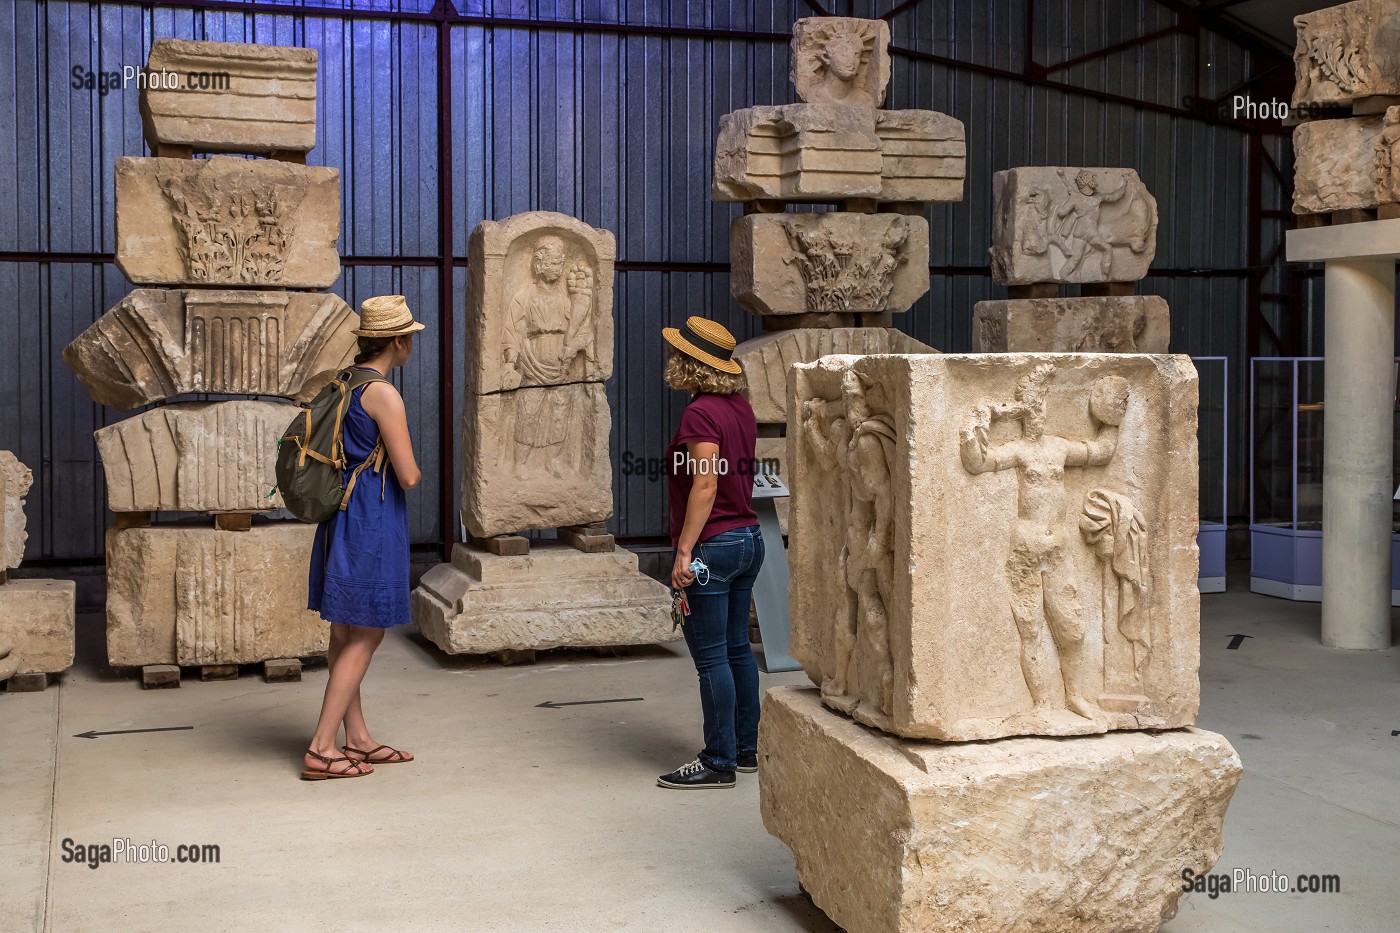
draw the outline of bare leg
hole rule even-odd
[[[329,676],[322,708],[315,733],[309,750],[325,757],[341,757],[336,742],[341,724],[346,718],[352,701],[355,697],[374,653],[384,635],[384,629],[333,625],[333,630],[338,627],[344,629]],[[325,764],[309,755],[305,758],[307,768],[313,770],[325,770]],[[334,770],[345,770],[349,765],[341,763]]]
[[[1060,652],[1067,707],[1079,715],[1097,722],[1105,715],[1097,703],[1098,696],[1102,690],[1102,681],[1094,682],[1094,671],[1088,663],[1088,655],[1083,615],[1077,599],[1077,591],[1073,584],[1057,576],[1058,566],[1042,576],[1046,617]]]
[[[351,737],[363,738],[369,735],[363,715],[360,690],[357,685],[343,721],[347,745],[362,748]],[[331,626],[330,643],[328,654],[328,667],[333,671],[340,650],[347,641],[350,626],[334,623]]]
[[[1044,598],[1038,568],[1033,567],[1028,555],[1013,554],[1007,568],[1011,592],[1011,608],[1021,642],[1021,663],[1024,676],[1036,709],[1059,708],[1062,683],[1054,644],[1039,617]]]

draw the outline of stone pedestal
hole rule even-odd
[[[270,659],[323,655],[327,651],[329,626],[307,608],[307,571],[315,526],[298,523],[259,525],[241,533],[200,527],[166,526],[108,530],[106,540],[107,576],[107,638],[109,663],[116,665],[178,664],[183,666],[254,663]]]
[[[76,584],[70,580],[46,580],[16,579],[0,586],[0,642],[9,641],[13,647],[9,659],[15,662],[16,673],[58,673],[70,668],[74,661]]]
[[[636,555],[622,548],[603,553],[586,553],[564,546],[534,548],[524,556],[498,556],[468,545],[456,544],[451,564],[440,564],[427,572],[412,596],[412,618],[422,634],[449,654],[478,654],[563,647],[597,647],[662,643],[683,637],[672,629],[669,588],[639,573]]]
[[[1150,933],[1175,914],[1185,868],[1204,874],[1221,855],[1224,813],[1242,772],[1239,757],[1224,737],[1195,729],[1158,733],[1118,733],[1068,740],[1030,738],[952,745],[907,741],[862,726],[823,707],[815,689],[775,688],[764,699],[759,754],[760,799],[764,826],[794,852],[799,880],[819,908],[848,933],[954,933],[995,930],[1022,933]]]
[[[1170,339],[1170,313],[1166,300],[1158,296],[1116,296],[999,300],[978,302],[974,307],[973,335],[975,351],[985,353],[1025,352],[1126,353],[1167,353]]]

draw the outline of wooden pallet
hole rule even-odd
[[[174,664],[156,664],[141,666],[141,684],[144,689],[171,689],[181,687],[183,670],[197,671],[200,681],[227,680],[237,679],[240,675],[240,666],[235,664],[194,665],[184,668]],[[302,673],[302,661],[298,658],[282,658],[261,661],[264,681],[268,683],[300,682]]]

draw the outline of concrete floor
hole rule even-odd
[[[734,792],[667,792],[653,786],[654,775],[690,758],[699,742],[694,673],[681,645],[641,650],[629,657],[547,656],[536,666],[505,668],[444,657],[410,634],[387,638],[364,689],[377,737],[416,752],[416,764],[383,767],[366,779],[323,783],[297,781],[299,762],[324,689],[325,667],[310,669],[301,684],[267,685],[250,673],[231,683],[186,680],[179,691],[147,691],[101,667],[100,615],[83,617],[79,664],[44,694],[0,694],[0,794],[6,816],[0,839],[0,931],[306,930],[599,931],[608,930],[835,931],[799,893],[789,852],[761,829],[755,776],[742,775]],[[1253,596],[1239,588],[1203,599],[1202,726],[1225,734],[1241,752],[1247,771],[1228,813],[1225,852],[1215,871],[1340,874],[1343,893],[1188,895],[1167,933],[1321,931],[1392,933],[1400,908],[1393,872],[1400,863],[1399,754],[1400,650],[1358,654],[1324,649],[1317,643],[1318,607]],[[118,836],[140,842],[218,844],[222,858],[216,865],[63,863],[63,839],[106,844]],[[79,732],[189,725],[192,730],[77,738]],[[535,704],[628,697],[644,701],[541,709]],[[801,674],[764,677],[766,685],[805,682]],[[1250,636],[1237,651],[1225,647],[1236,633]]]

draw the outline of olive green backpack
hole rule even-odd
[[[355,467],[347,481],[343,475],[346,464],[343,437],[343,423],[355,389],[373,382],[388,382],[386,378],[373,370],[350,368],[340,372],[305,406],[278,441],[276,472],[277,484],[286,508],[297,518],[308,523],[321,523],[345,508],[360,473],[368,466],[376,473],[382,470],[386,454],[381,437],[368,459]]]

